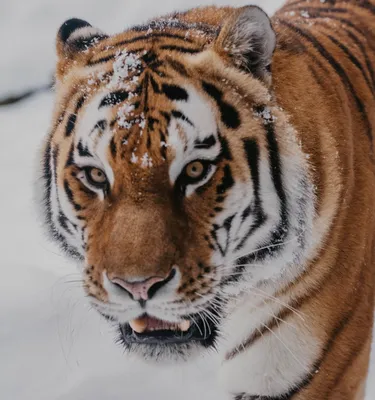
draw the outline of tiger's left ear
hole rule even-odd
[[[75,18],[73,18],[64,22],[59,29],[56,40],[56,50],[59,58],[72,59],[78,54],[88,49],[100,41],[108,37],[100,30],[92,26],[87,22],[83,20]]]
[[[222,28],[214,45],[215,51],[222,55],[230,57],[234,64],[240,68],[250,72],[255,76],[260,78],[264,78],[271,63],[273,54],[276,44],[276,36],[268,16],[265,12],[258,7],[254,6],[245,6],[236,10],[226,24]]]

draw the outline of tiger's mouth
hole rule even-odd
[[[141,317],[124,324],[120,325],[121,338],[125,345],[135,344],[154,345],[169,345],[184,344],[192,342],[199,342],[205,347],[213,346],[217,335],[217,325],[210,320],[204,319],[199,315],[190,316],[178,323],[172,323],[159,319],[150,316],[146,314]]]

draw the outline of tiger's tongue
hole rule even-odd
[[[179,323],[171,323],[164,321],[149,316],[145,316],[133,320],[129,322],[130,327],[137,333],[142,333],[146,331],[163,330],[176,330],[184,332],[190,328],[190,321],[185,320]]]

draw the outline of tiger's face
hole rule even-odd
[[[63,25],[58,35],[57,98],[52,132],[46,143],[43,156],[44,213],[52,235],[70,255],[78,259],[81,265],[85,290],[95,308],[103,315],[119,325],[121,340],[127,349],[149,357],[188,357],[205,347],[216,347],[230,326],[230,313],[250,289],[266,282],[275,288],[287,283],[301,272],[299,265],[308,250],[313,209],[309,198],[313,197],[305,159],[285,115],[273,102],[268,86],[270,75],[268,69],[275,43],[275,37],[267,17],[256,7],[234,10],[231,20],[222,29],[206,25],[194,25],[176,19],[162,20],[109,38],[82,20],[70,20]]]

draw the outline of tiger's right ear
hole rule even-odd
[[[87,22],[78,18],[73,18],[64,22],[61,26],[58,32],[56,42],[56,49],[59,60],[67,60],[75,58],[78,54],[83,52],[102,40],[109,37],[100,30],[92,26]]]
[[[270,19],[264,11],[256,6],[246,6],[234,10],[232,14],[223,26],[214,45],[217,52],[225,57],[229,57],[232,61],[234,65],[246,71],[251,73],[258,78],[265,79],[268,73],[268,69],[271,63],[273,54],[276,44],[276,35],[272,27]]]

